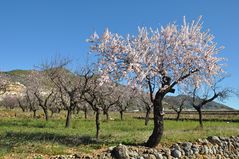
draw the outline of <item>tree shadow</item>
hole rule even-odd
[[[20,122],[18,121],[1,121],[0,123],[0,127],[12,127],[10,126],[17,127],[25,127],[30,128],[28,127],[39,128],[43,128],[47,127],[50,128],[54,128],[51,126],[47,126],[47,123],[46,122],[40,123],[32,123],[29,121]]]
[[[27,141],[33,142],[35,141],[48,142],[57,143],[72,147],[73,146],[85,145],[92,144],[100,144],[101,142],[89,136],[71,136],[61,135],[50,133],[42,133],[38,132],[36,133],[18,132],[7,132],[6,135],[1,137],[2,138],[6,139],[4,140],[10,140],[15,142],[11,144],[26,142]]]

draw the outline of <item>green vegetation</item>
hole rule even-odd
[[[14,76],[24,76],[29,74],[29,72],[30,74],[32,70],[22,70],[16,69],[18,70],[14,70],[7,72],[5,72],[6,74]]]
[[[19,158],[25,158],[30,155],[30,156],[38,154],[47,155],[83,153],[89,153],[95,150],[104,148],[121,143],[132,145],[145,143],[152,130],[153,124],[151,120],[148,126],[144,126],[144,120],[134,118],[132,117],[140,115],[136,113],[126,113],[125,120],[123,121],[119,120],[119,113],[114,113],[110,115],[116,119],[107,122],[103,120],[101,122],[100,140],[97,141],[94,137],[95,135],[95,124],[93,113],[88,120],[83,119],[83,114],[75,115],[72,121],[72,126],[68,129],[64,128],[64,114],[55,114],[54,118],[47,122],[43,119],[32,119],[28,113],[24,117],[24,114],[18,111],[17,113],[17,117],[13,116],[14,111],[6,111],[0,110],[1,117],[0,120],[0,156],[16,155]],[[205,138],[211,135],[228,136],[239,134],[239,123],[213,122],[205,122],[203,130],[198,127],[198,121],[165,121],[165,132],[161,144],[165,145],[169,145],[175,142],[194,141],[200,138]],[[103,115],[101,119],[106,119]]]

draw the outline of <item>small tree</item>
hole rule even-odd
[[[100,123],[100,111],[103,109],[100,107],[101,101],[100,86],[101,86],[98,81],[98,79],[96,76],[95,78],[93,74],[92,75],[87,77],[90,81],[90,84],[88,85],[88,89],[87,93],[84,94],[84,98],[86,102],[90,105],[92,109],[95,113],[96,132],[96,139],[99,139]]]
[[[221,101],[229,97],[229,96],[232,91],[231,89],[227,88],[220,89],[218,86],[218,83],[222,81],[222,79],[219,80],[214,82],[214,84],[210,86],[203,84],[205,85],[198,86],[196,83],[192,84],[192,91],[190,92],[192,96],[192,100],[191,102],[193,107],[197,110],[199,116],[199,120],[200,127],[203,127],[202,109],[203,108],[210,102],[214,101],[216,99],[220,99]]]
[[[47,121],[49,120],[49,116],[48,111],[51,106],[52,108],[52,104],[53,106],[55,99],[56,101],[56,95],[54,91],[55,90],[51,90],[50,92],[46,90],[45,91],[41,90],[43,91],[35,92],[34,94],[36,97],[39,105],[42,109],[44,113],[45,117],[46,122]]]
[[[118,85],[118,91],[117,91],[119,95],[118,96],[118,102],[116,103],[116,107],[117,107],[120,114],[120,119],[123,120],[124,118],[123,119],[124,112],[126,112],[128,108],[134,105],[135,103],[134,97],[135,99],[137,95],[137,91],[136,89],[128,88],[123,86],[119,87]]]
[[[84,102],[81,102],[78,106],[78,107],[77,111],[81,111],[79,110],[83,111],[84,115],[84,118],[85,120],[88,119],[88,112],[90,111],[90,107],[88,103],[83,101]]]
[[[68,128],[70,127],[71,119],[72,114],[77,107],[78,107],[79,103],[83,102],[83,98],[85,93],[87,92],[88,80],[88,75],[90,72],[89,70],[82,68],[79,72],[75,73],[74,73],[70,71],[65,67],[71,62],[70,60],[65,58],[66,59],[57,59],[54,61],[49,62],[51,63],[45,64],[43,66],[45,72],[46,72],[53,83],[59,94],[61,102],[62,105],[67,112],[66,119],[65,127]]]
[[[148,95],[143,92],[139,95],[139,96],[141,103],[142,101],[144,105],[146,110],[145,120],[145,124],[147,127],[148,124],[150,115],[153,105],[149,97],[149,95]]]
[[[41,107],[43,111],[45,116],[45,120],[47,121],[49,120],[49,116],[48,112],[50,107],[52,107],[56,98],[56,92],[50,79],[44,71],[33,71],[27,76],[26,80],[27,80],[26,84],[25,84],[27,88],[26,91],[26,98],[28,102],[28,104],[34,113],[35,110],[36,112],[35,102],[37,102],[40,107]]]
[[[65,127],[67,128],[70,127],[71,117],[73,112],[77,106],[79,94],[79,88],[80,86],[78,77],[64,68],[62,67],[57,67],[59,66],[51,68],[50,72],[48,72],[51,79],[55,85],[59,92],[60,96],[61,102],[64,108],[67,112],[66,119]]]
[[[145,27],[139,28],[138,34],[134,36],[129,35],[124,37],[116,33],[112,33],[107,29],[101,37],[100,37],[95,33],[87,40],[92,43],[91,47],[91,51],[97,53],[99,60],[98,67],[101,74],[102,83],[111,80],[121,80],[126,81],[130,87],[139,87],[149,91],[154,110],[154,129],[145,146],[153,147],[157,146],[160,141],[163,134],[164,125],[163,108],[162,101],[166,94],[175,92],[173,87],[187,84],[190,79],[199,83],[204,81],[210,84],[212,75],[217,75],[222,72],[221,63],[223,59],[216,56],[222,48],[217,48],[216,43],[213,41],[214,37],[207,31],[203,31],[200,19],[196,22],[194,21],[189,25],[184,18],[183,24],[179,27],[175,24],[170,24],[160,29],[148,29]],[[152,89],[154,83],[155,89],[154,93]]]
[[[36,113],[39,108],[38,107],[37,103],[37,99],[33,92],[31,91],[33,90],[28,90],[27,88],[25,98],[26,104],[29,109],[29,110],[33,112],[33,118],[36,118],[37,117]]]
[[[175,111],[177,115],[176,117],[176,121],[179,121],[180,116],[183,109],[184,109],[186,100],[187,100],[187,96],[182,95],[178,95],[177,97],[170,99],[170,101],[168,101],[170,105],[170,108]]]
[[[106,117],[106,120],[109,121],[109,110],[119,102],[120,97],[119,95],[117,99],[117,94],[119,93],[115,91],[117,91],[113,85],[107,85],[106,87],[102,88],[102,90],[99,95],[100,95],[100,106],[103,111],[103,113]]]
[[[86,76],[84,77],[89,80],[89,84],[87,85],[87,89],[88,91],[84,94],[84,98],[86,102],[90,105],[95,114],[96,132],[96,139],[99,139],[100,127],[100,112],[104,110],[102,109],[106,107],[111,107],[111,105],[113,105],[117,102],[117,98],[116,100],[108,100],[113,98],[110,97],[113,90],[113,84],[110,82],[102,84],[99,80],[98,76],[93,73]],[[108,113],[107,111],[106,113]]]
[[[21,97],[16,97],[17,102],[19,107],[21,108],[23,112],[27,111],[27,109],[28,109],[26,105],[26,101],[24,97],[20,96]]]

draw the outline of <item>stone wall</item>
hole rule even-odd
[[[151,148],[147,148],[142,146],[131,146],[119,145],[115,147],[111,147],[103,152],[89,156],[82,155],[60,156],[56,156],[51,159],[91,159],[95,158],[102,159],[174,159],[178,158],[187,159],[239,159],[239,136],[235,137],[222,137],[212,136],[205,139],[200,139],[195,142],[186,142],[174,144],[169,148],[164,147],[155,149]]]

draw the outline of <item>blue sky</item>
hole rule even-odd
[[[27,69],[32,69],[34,65],[37,65],[57,54],[75,59],[75,63],[85,63],[89,46],[85,41],[94,30],[100,33],[107,27],[114,32],[118,32],[121,34],[136,33],[138,26],[146,26],[159,27],[170,22],[182,23],[182,17],[186,16],[188,20],[196,19],[202,14],[205,28],[209,28],[216,38],[215,39],[219,45],[226,46],[221,55],[229,60],[226,70],[231,76],[224,81],[223,85],[229,87],[239,88],[239,46],[238,42],[239,32],[239,8],[239,0],[233,0],[179,0],[117,0],[56,0],[0,0],[0,70]],[[231,98],[225,103],[235,108],[239,109],[239,100],[236,98]]]

